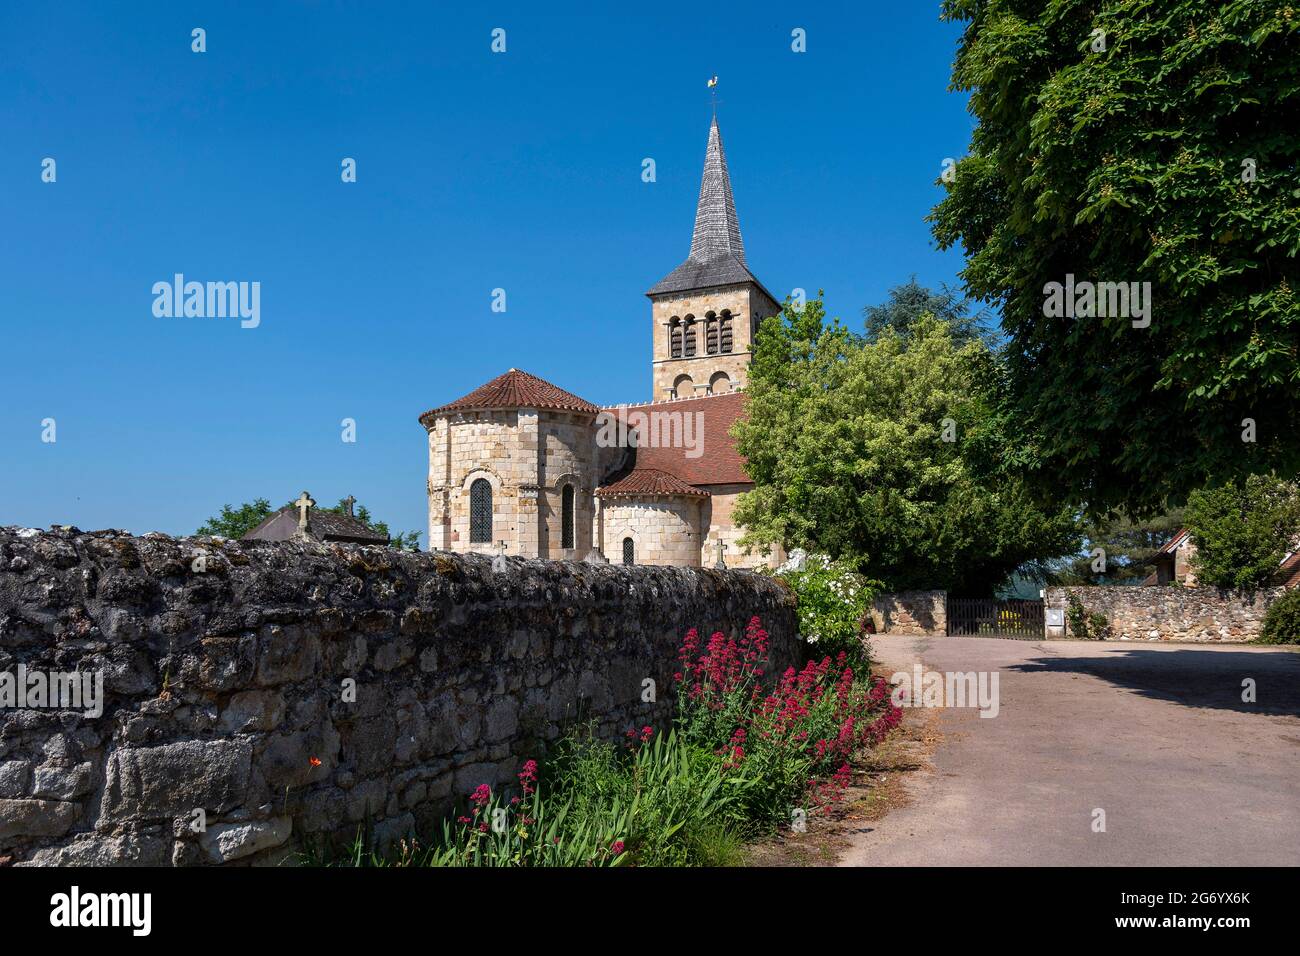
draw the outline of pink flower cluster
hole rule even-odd
[[[717,752],[727,770],[742,766],[751,755],[763,752],[796,750],[807,755],[814,773],[825,780],[814,787],[814,799],[828,800],[845,788],[849,779],[848,760],[857,749],[878,744],[900,721],[903,712],[889,701],[889,683],[879,678],[858,682],[844,654],[810,661],[800,670],[790,667],[766,694],[760,680],[768,663],[768,635],[755,616],[739,641],[716,632],[702,649],[695,629],[688,632],[678,652],[680,671],[675,674],[685,721],[708,727],[714,739],[728,740]]]

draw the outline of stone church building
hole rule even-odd
[[[728,429],[744,412],[744,390],[757,323],[781,310],[775,297],[748,271],[720,133],[715,117],[710,130],[689,257],[650,289],[652,393],[648,402],[602,408],[537,377],[514,368],[464,396],[420,415],[429,443],[428,495],[430,548],[557,559],[711,567],[721,558],[732,568],[779,562],[784,556],[742,552],[732,515],[737,496],[753,487]]]

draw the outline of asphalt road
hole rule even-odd
[[[933,755],[934,770],[910,773],[907,785],[911,801],[855,835],[841,865],[1300,865],[1300,652],[1277,648],[1058,641],[1034,642],[987,638],[876,636],[875,655],[888,669],[909,670],[918,659],[933,671],[996,671],[999,675],[999,715],[981,719],[976,709],[939,709],[936,725],[943,736]],[[1242,702],[1243,678],[1255,680],[1257,703]],[[1093,832],[1096,809],[1105,810],[1105,832]]]

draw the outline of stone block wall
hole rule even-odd
[[[1108,639],[1149,641],[1244,642],[1257,638],[1268,606],[1284,592],[1283,588],[1262,589],[1254,592],[1236,592],[1207,587],[1160,586],[1104,586],[1050,587],[1046,589],[1045,608],[1067,610],[1069,595],[1075,595],[1088,613],[1098,612],[1105,615],[1109,624]],[[1067,613],[1063,630],[1071,637]]]
[[[946,592],[941,590],[926,590],[881,594],[875,599],[871,613],[876,632],[907,635],[945,634],[946,629]]]
[[[480,784],[511,783],[521,761],[544,753],[572,720],[591,718],[606,735],[669,718],[675,651],[687,627],[736,633],[757,613],[770,631],[776,672],[798,661],[794,597],[779,583],[750,572],[509,560],[509,571],[497,574],[489,557],[287,542],[247,542],[0,528],[0,860],[20,864],[241,864],[278,862],[313,840],[349,841],[367,823],[379,842],[432,827],[455,801]],[[20,672],[50,675],[84,672],[102,679],[102,711],[4,703]],[[656,702],[642,703],[644,678],[657,684]]]
[[[622,562],[624,537],[632,537],[635,545],[635,563],[639,565],[667,565],[698,567],[701,559],[700,498],[684,496],[648,496],[640,501],[611,497],[603,507],[603,553],[610,562]]]
[[[740,546],[739,541],[745,530],[734,522],[733,512],[740,495],[752,489],[752,485],[731,484],[709,485],[710,497],[701,504],[701,526],[707,528],[701,556],[702,566],[713,567],[717,559],[717,542],[720,538],[726,546],[724,559],[728,567],[743,568],[777,567],[786,560],[785,550],[776,544],[768,556],[756,550],[746,550]]]

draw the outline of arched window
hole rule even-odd
[[[682,358],[682,332],[681,321],[678,317],[674,317],[670,320],[669,327],[669,332],[670,358]]]
[[[632,537],[624,537],[622,544],[622,563],[625,565],[634,565],[635,545]]]
[[[719,338],[718,321],[714,312],[708,312],[705,317],[706,343],[706,351],[708,355],[717,354],[719,349]]]
[[[729,310],[723,310],[720,319],[720,340],[722,353],[731,353],[733,346],[732,317]]]
[[[575,538],[574,529],[575,525],[574,488],[572,484],[567,484],[562,488],[561,517],[561,548],[566,549],[571,549],[575,547],[574,542]]]
[[[692,397],[694,391],[693,380],[689,375],[683,374],[676,378],[673,385],[674,395],[675,398],[687,398]]]
[[[470,543],[491,543],[492,539],[493,509],[491,484],[485,478],[478,478],[470,485]]]
[[[714,374],[710,379],[710,394],[724,394],[731,391],[731,385],[728,375],[721,371]]]
[[[697,322],[693,316],[687,316],[684,323],[684,356],[691,357],[696,354],[696,344]]]

